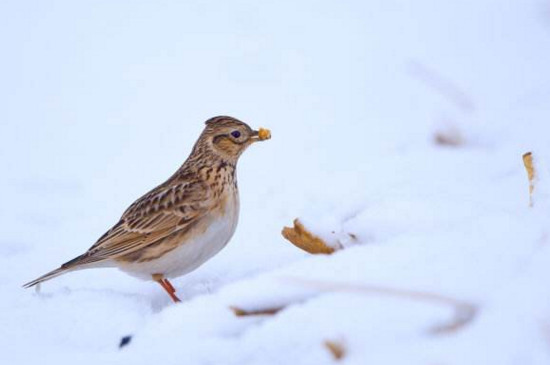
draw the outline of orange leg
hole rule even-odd
[[[153,276],[153,280],[160,284],[163,288],[168,294],[174,302],[181,302],[181,301],[175,294],[175,289],[172,285],[168,280],[168,279],[163,278],[163,276],[158,274],[154,274]]]
[[[163,280],[167,288],[173,293],[175,293],[176,290],[175,289],[172,284],[167,280],[169,279],[165,279]]]

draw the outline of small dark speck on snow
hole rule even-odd
[[[133,336],[130,335],[122,337],[121,342],[120,340],[119,348],[123,348],[124,347],[130,343],[132,339],[132,337]]]

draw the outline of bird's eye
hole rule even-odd
[[[231,131],[231,135],[235,138],[239,138],[241,135],[242,134],[238,131],[236,130],[232,132]]]

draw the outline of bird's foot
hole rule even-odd
[[[164,278],[163,275],[159,274],[154,274],[153,276],[153,280],[154,280],[161,285],[175,303],[180,302],[182,301],[175,295],[176,290],[171,283],[170,283],[168,279]]]

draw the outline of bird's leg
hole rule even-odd
[[[168,279],[164,278],[166,279],[163,280],[165,284],[168,288],[168,289],[174,293],[175,293],[176,290],[175,289],[171,283],[170,283]]]
[[[181,301],[175,294],[175,289],[172,285],[168,280],[164,278],[162,274],[153,274],[152,276],[153,280],[160,284],[163,288],[168,294],[174,302],[181,302]]]
[[[165,290],[174,302],[176,303],[181,301],[175,294],[175,290],[171,284],[167,279],[162,279],[158,281],[157,281]]]

